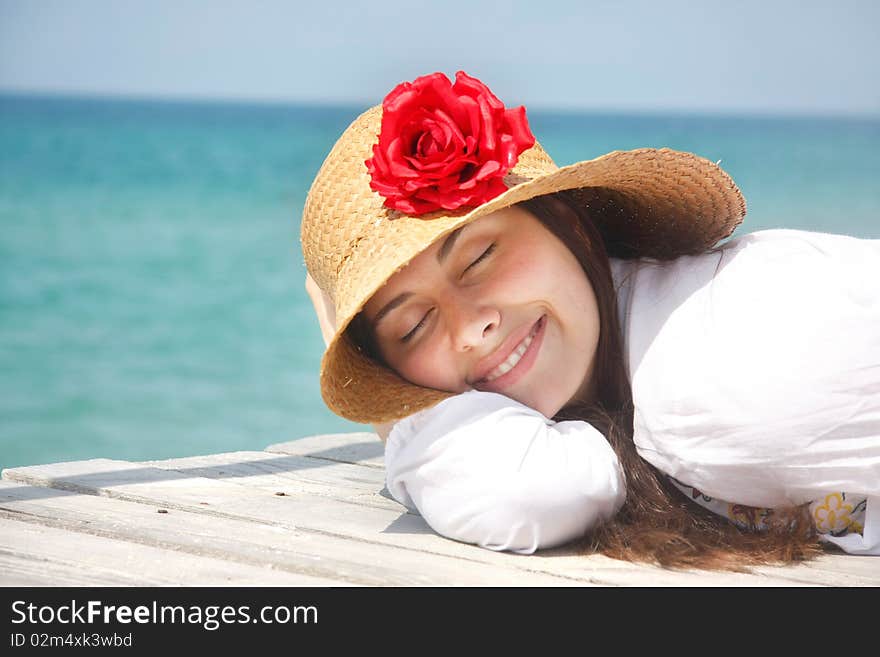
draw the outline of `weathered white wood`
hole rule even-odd
[[[514,582],[522,586],[563,586],[583,583],[544,573],[531,573],[500,565],[488,564],[437,555],[431,558],[430,567],[426,569],[424,555],[415,551],[230,518],[222,518],[178,510],[158,514],[156,507],[104,497],[27,486],[0,480],[0,518],[23,519],[59,529],[125,540],[133,543],[258,566],[270,564],[278,570],[361,585],[428,586],[466,585],[504,586]]]
[[[852,555],[825,554],[810,562],[781,566],[763,566],[752,568],[749,573],[738,574],[695,570],[675,571],[675,575],[665,569],[643,566],[636,572],[631,573],[630,585],[653,586],[787,586],[880,586],[880,574],[875,566],[870,564],[871,557],[856,557]],[[598,564],[598,578],[605,578],[611,568],[622,568],[611,564],[624,564],[623,569],[627,568],[628,564],[596,555],[591,555],[583,562],[584,557],[575,556],[568,553],[557,555],[553,549],[535,554],[532,558],[553,560],[549,567],[565,572],[582,571],[591,563]],[[564,562],[570,559],[575,561],[570,567]]]
[[[191,476],[203,477],[287,495],[314,495],[401,511],[406,510],[395,501],[378,493],[384,488],[384,471],[371,467],[304,456],[262,452],[232,452],[226,453],[143,462],[143,465],[174,471]]]
[[[325,434],[306,437],[292,441],[269,445],[264,451],[296,455],[307,455],[317,458],[348,463],[354,463],[384,470],[384,444],[376,434],[371,432],[352,432],[351,433]]]
[[[802,569],[784,568],[766,569],[761,575],[734,573],[679,572],[611,560],[597,555],[583,556],[564,549],[528,556],[498,553],[444,539],[434,534],[418,516],[313,496],[298,500],[296,496],[277,497],[263,490],[122,462],[96,460],[7,470],[4,474],[5,479],[83,491],[204,514],[244,520],[391,546],[398,546],[423,553],[423,570],[429,570],[436,555],[456,557],[482,563],[502,564],[526,572],[553,574],[588,583],[608,585],[676,585],[689,586],[712,585],[784,586],[832,583]]]
[[[383,487],[385,476],[373,474],[375,469],[349,464],[335,463],[327,465],[326,471],[310,462],[311,456],[289,457],[295,461],[267,459],[263,452],[235,452],[151,462],[155,466],[210,478],[220,477],[227,482],[256,487],[269,491],[284,490],[293,479],[294,490],[376,505],[404,512],[405,508],[393,501],[374,493],[365,492],[372,487]],[[808,564],[786,567],[784,576],[798,582],[843,586],[880,585],[880,563],[871,559],[859,561],[846,556],[829,555],[819,561]],[[756,570],[772,578],[781,575],[778,568]],[[832,568],[824,564],[837,558]],[[361,478],[357,471],[372,473]],[[853,569],[852,573],[844,572],[847,567]]]
[[[88,493],[105,495],[124,500],[143,502],[167,508],[261,522],[272,525],[370,541],[386,545],[395,545],[429,553],[432,560],[435,555],[457,556],[486,563],[506,561],[518,567],[526,566],[529,571],[542,572],[523,560],[524,556],[493,552],[438,537],[419,517],[319,498],[299,499],[293,496],[278,497],[263,491],[128,463],[98,459],[90,461],[62,463],[5,470],[2,476],[6,479]],[[563,571],[559,574],[599,584],[618,584],[614,575],[623,574],[627,584],[643,567],[607,560],[613,567],[594,571],[570,573]],[[658,571],[657,576],[662,580],[680,581],[680,575]],[[423,569],[429,569],[431,561],[426,559]]]
[[[753,569],[754,573],[771,577],[791,578],[795,581],[838,586],[880,585],[880,559],[832,553],[807,563],[782,567],[760,567]],[[307,456],[324,454],[331,458],[353,464],[362,463],[384,468],[382,456],[383,444],[375,433],[344,433],[312,436],[292,441],[271,445],[265,450]],[[545,556],[553,553],[544,551]],[[697,573],[702,578],[704,573]]]
[[[222,479],[211,479],[132,463],[102,459],[5,469],[3,479],[28,484],[99,495],[224,517],[233,517],[321,532],[333,535],[357,537],[387,543],[381,533],[389,528],[393,536],[404,536],[403,547],[433,551],[450,542],[436,536],[419,516],[398,511],[317,496],[295,494],[279,496],[267,489],[232,484]]]
[[[833,586],[880,586],[880,557],[862,556],[834,553],[828,553],[816,560],[786,568],[791,575],[801,577],[806,580]],[[766,567],[755,568],[756,573],[768,572]]]
[[[134,586],[149,585],[136,575],[114,572],[108,573],[84,567],[80,564],[62,563],[39,559],[29,549],[24,552],[8,553],[0,547],[0,587],[44,587],[67,586],[87,587],[92,586]]]
[[[112,538],[96,536],[0,517],[0,585],[7,586],[26,578],[37,569],[44,570],[48,576],[35,579],[54,586],[115,585],[252,585],[341,586],[344,582],[275,570],[270,567],[257,567],[205,556],[200,557]]]

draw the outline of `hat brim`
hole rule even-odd
[[[353,318],[388,279],[434,242],[454,230],[492,212],[538,196],[568,190],[578,190],[605,239],[610,257],[650,257],[664,259],[702,252],[731,234],[746,214],[745,201],[733,180],[717,164],[688,152],[647,148],[615,152],[557,169],[547,157],[532,167],[519,167],[505,178],[507,191],[476,208],[455,214],[437,214],[425,217],[391,216],[377,219],[373,230],[358,239],[338,273],[336,295],[337,329],[321,361],[320,385],[323,399],[332,412],[358,423],[380,423],[398,419],[446,399],[451,393],[414,385],[365,355],[345,331]]]

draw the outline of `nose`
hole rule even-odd
[[[497,308],[489,305],[475,303],[460,299],[451,309],[449,313],[449,323],[452,342],[456,351],[467,351],[482,344],[488,339],[493,337],[500,324],[500,313]]]

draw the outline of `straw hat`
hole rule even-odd
[[[321,361],[320,383],[323,400],[334,413],[358,423],[378,423],[398,419],[447,398],[451,394],[411,384],[365,355],[350,339],[345,330],[362,307],[389,278],[432,243],[457,228],[487,214],[537,196],[565,190],[579,190],[607,241],[609,256],[670,258],[704,251],[731,234],[745,215],[745,201],[732,179],[717,165],[693,154],[662,148],[611,152],[600,157],[559,168],[537,142],[521,152],[512,167],[497,180],[503,184],[498,194],[474,207],[441,208],[418,215],[387,207],[388,198],[371,188],[376,174],[364,164],[372,157],[383,127],[383,106],[376,106],[363,113],[345,130],[324,161],[307,195],[301,227],[302,248],[308,272],[335,304],[336,330]],[[395,92],[411,92],[413,83],[402,83],[383,102],[387,116],[397,108],[388,102]],[[467,83],[476,80],[458,72],[456,86],[462,75]]]

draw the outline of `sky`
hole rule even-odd
[[[369,2],[334,0],[214,0],[0,0],[0,92],[15,92],[324,103],[375,104],[399,82],[439,70],[452,77],[459,68],[483,80],[506,104],[542,108],[637,112],[674,111],[713,113],[857,115],[880,117],[880,3],[875,0],[503,0],[376,0]]]

